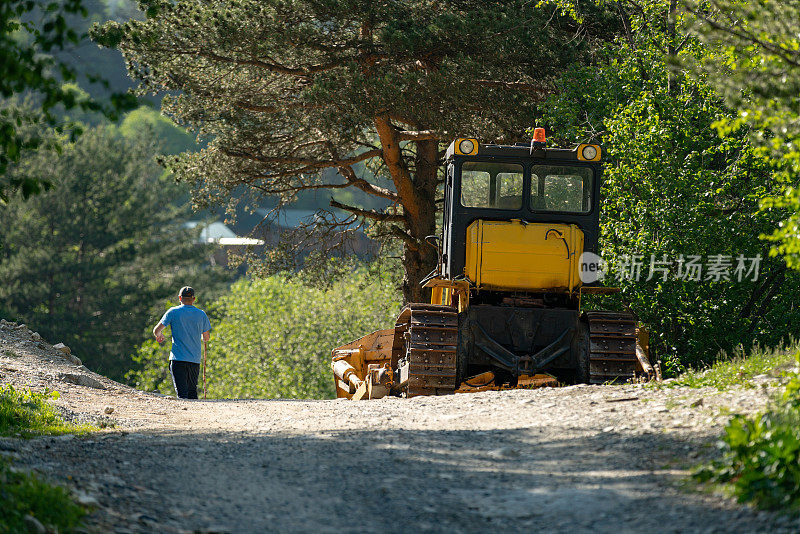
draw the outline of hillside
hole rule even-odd
[[[0,453],[14,458],[16,466],[36,471],[72,489],[82,502],[92,507],[87,530],[94,532],[352,532],[375,531],[484,532],[489,531],[662,532],[798,532],[800,520],[744,508],[723,497],[694,491],[684,483],[690,467],[713,453],[713,444],[730,412],[751,413],[764,406],[768,388],[718,390],[632,386],[576,386],[554,389],[504,391],[406,400],[390,398],[367,402],[254,400],[181,401],[135,390],[88,371],[75,357],[53,347],[23,325],[1,321],[0,326],[0,384],[60,391],[57,403],[68,418],[107,427],[89,435],[0,440]]]

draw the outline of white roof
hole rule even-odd
[[[242,237],[238,237],[234,238],[219,238],[217,241],[218,244],[223,246],[230,245],[263,245],[264,241],[259,239]]]
[[[257,239],[238,237],[231,229],[221,222],[217,221],[208,224],[198,221],[188,221],[184,226],[190,228],[195,228],[202,225],[202,229],[198,238],[197,242],[202,243],[216,243],[223,246],[240,245],[263,245],[264,241]]]

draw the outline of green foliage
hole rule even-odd
[[[212,319],[212,337],[207,358],[207,374],[208,395],[212,398],[329,398],[335,395],[330,367],[331,349],[393,323],[399,310],[400,297],[390,278],[379,274],[370,275],[365,268],[359,268],[325,285],[304,283],[301,279],[277,275],[258,280],[240,280],[232,286],[230,293],[219,299],[206,310]],[[153,341],[147,341],[140,349],[136,357],[143,370],[131,373],[128,379],[141,389],[173,393],[167,366],[169,343],[162,347]]]
[[[73,137],[80,134],[81,129],[55,112],[57,107],[68,110],[76,108],[86,111],[102,111],[112,118],[118,110],[128,108],[135,99],[132,95],[113,94],[107,103],[83,97],[69,85],[63,83],[74,81],[77,75],[76,70],[66,62],[54,58],[52,54],[80,43],[81,35],[70,23],[70,17],[85,17],[88,13],[82,0],[10,0],[0,3],[0,99],[0,163],[0,203],[7,201],[11,192],[20,190],[24,198],[40,192],[49,185],[49,175],[45,173],[33,176],[7,175],[9,168],[18,163],[23,155],[47,145],[45,132],[54,126],[57,132],[69,130]],[[21,109],[8,100],[11,96],[33,94],[38,105],[36,111]]]
[[[794,161],[783,174],[785,178],[784,182],[788,182],[782,194],[762,199],[763,209],[780,209],[789,214],[768,237],[775,244],[770,254],[782,256],[788,265],[794,269],[800,269],[800,238],[796,237],[800,235],[800,190],[797,185],[798,181],[796,177],[800,177],[800,162]],[[796,157],[792,154],[791,158]]]
[[[57,392],[49,392],[39,393],[28,390],[18,390],[10,385],[2,385],[0,389],[0,435],[20,435],[24,437],[30,437],[36,435],[54,435],[88,431],[90,427],[70,424],[65,422],[47,401],[60,397]]]
[[[158,151],[164,154],[176,154],[181,152],[197,150],[199,147],[191,135],[176,125],[169,119],[161,115],[158,111],[146,106],[142,106],[128,113],[120,125],[119,130],[122,135],[132,139],[146,134],[158,140],[159,144]]]
[[[113,378],[121,378],[130,368],[129,357],[139,343],[141,332],[152,319],[152,312],[159,300],[186,284],[208,291],[224,285],[230,276],[205,264],[209,248],[195,243],[197,233],[182,226],[191,214],[189,205],[173,205],[173,200],[185,192],[152,161],[155,148],[143,135],[129,141],[109,128],[91,129],[74,143],[65,147],[61,156],[41,151],[14,170],[14,175],[22,177],[46,174],[53,177],[54,188],[26,202],[16,197],[4,209],[4,223],[0,228],[0,298],[5,318],[25,322],[52,342],[64,342],[90,367]]]
[[[717,127],[723,132],[745,124],[753,127],[753,141],[783,163],[784,172],[777,177],[785,188],[781,194],[775,194],[764,200],[765,208],[779,206],[788,209],[788,215],[769,237],[776,244],[772,252],[785,258],[790,267],[800,268],[800,131],[800,49],[798,35],[800,15],[800,3],[795,1],[761,0],[757,2],[736,0],[719,0],[709,6],[703,3],[688,2],[689,7],[698,14],[702,22],[695,29],[705,42],[718,53],[713,57],[702,58],[695,64],[703,76],[707,77],[738,113],[718,122]]]
[[[707,360],[720,350],[730,350],[739,343],[747,345],[759,341],[770,346],[777,343],[786,332],[797,332],[800,319],[790,306],[800,286],[800,277],[785,271],[784,263],[767,258],[767,248],[757,237],[774,229],[786,213],[780,210],[760,211],[759,200],[779,190],[772,178],[773,164],[747,144],[746,132],[736,131],[724,137],[717,137],[711,124],[726,113],[714,95],[703,85],[686,84],[678,95],[643,92],[606,121],[610,163],[606,167],[604,189],[603,258],[621,269],[606,283],[623,287],[622,295],[653,332],[652,345],[675,369]],[[731,263],[730,280],[708,278],[707,264],[711,255],[726,255]],[[679,279],[677,259],[688,261],[691,256],[700,256],[704,269],[700,280]],[[762,257],[757,278],[733,275],[740,261],[749,269],[747,258]],[[666,281],[658,272],[648,281],[651,260],[660,261],[672,261]],[[629,262],[638,254],[642,278],[636,280]]]
[[[762,508],[787,511],[797,511],[800,507],[800,371],[796,368],[788,376],[785,392],[765,412],[752,416],[735,416],[727,425],[721,442],[722,458],[698,470],[694,476],[701,482],[712,481],[726,485],[741,502],[751,502]]]
[[[682,373],[673,380],[665,383],[653,383],[651,387],[690,387],[694,388],[713,387],[719,390],[724,390],[734,386],[753,387],[752,378],[761,375],[776,377],[780,373],[793,366],[798,348],[796,343],[792,342],[787,346],[780,346],[773,348],[754,347],[747,353],[741,346],[737,347],[730,356],[724,352],[717,356],[717,361],[710,367],[703,369],[690,369]]]
[[[0,532],[31,532],[24,519],[27,514],[34,517],[50,531],[69,532],[79,525],[81,519],[87,512],[73,501],[68,491],[63,488],[46,483],[37,476],[12,469],[5,459],[0,458]]]
[[[24,519],[26,515],[33,516],[51,530],[69,532],[78,525],[85,512],[82,507],[76,504],[65,489],[48,484],[35,475],[22,472],[12,468],[4,458],[0,457],[0,532],[26,532],[30,530]],[[26,437],[92,431],[92,426],[67,424],[47,401],[58,398],[58,392],[37,393],[30,390],[18,390],[10,385],[2,385],[0,389],[0,435]]]

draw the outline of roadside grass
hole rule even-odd
[[[12,385],[0,386],[0,436],[32,437],[39,435],[56,435],[68,433],[84,434],[96,428],[88,425],[75,425],[64,421],[47,401],[51,399],[56,399],[60,396],[56,391],[51,392],[39,393],[28,390],[17,390]]]
[[[715,484],[736,497],[739,501],[752,503],[760,508],[793,513],[800,511],[800,368],[784,374],[788,380],[782,394],[776,395],[763,412],[749,416],[737,415],[730,420],[719,443],[721,458],[702,466],[692,474],[698,482]]]
[[[800,346],[796,341],[789,344],[771,348],[755,347],[747,354],[740,347],[731,355],[721,352],[713,365],[703,369],[694,369],[688,370],[672,380],[660,383],[653,383],[653,387],[689,387],[694,388],[713,387],[719,390],[724,390],[732,386],[754,387],[751,379],[760,375],[768,375],[772,377],[779,377],[782,373],[790,370],[797,365],[797,356]]]
[[[0,455],[0,532],[32,532],[38,530],[37,521],[49,532],[69,532],[78,526],[86,511],[73,500],[68,490],[49,484],[35,475],[15,469],[6,458]],[[58,435],[68,433],[87,433],[95,428],[87,425],[75,425],[64,421],[47,401],[59,397],[57,392],[38,393],[28,390],[19,390],[8,385],[0,387],[0,435],[28,438],[39,435]]]
[[[67,490],[58,486],[48,484],[35,475],[16,470],[5,460],[0,457],[0,532],[35,532],[36,528],[31,525],[33,518],[44,526],[48,532],[69,532],[79,525],[80,521],[86,512],[82,507],[75,503]]]

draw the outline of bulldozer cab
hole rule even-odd
[[[575,291],[581,284],[579,276],[581,254],[586,251],[596,253],[599,229],[600,146],[582,145],[573,150],[550,148],[539,145],[483,145],[472,139],[456,139],[446,152],[446,172],[440,276],[446,279],[466,279],[474,287],[502,290],[547,291]]]

